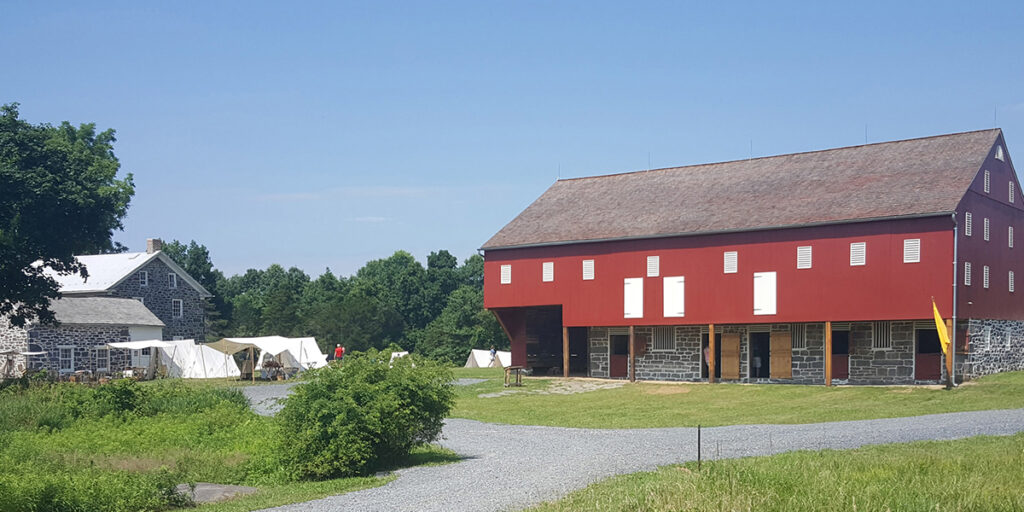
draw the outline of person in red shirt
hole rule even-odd
[[[337,344],[334,352],[334,356],[335,360],[342,360],[343,358],[345,349],[339,344]]]

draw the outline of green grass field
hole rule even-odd
[[[1024,433],[1009,437],[978,437],[954,441],[938,441],[874,446],[846,451],[796,452],[763,457],[705,462],[699,472],[695,463],[664,467],[654,471],[614,477],[572,493],[562,500],[543,504],[530,510],[539,512],[600,511],[832,511],[953,511],[1024,510]]]
[[[932,387],[879,387],[847,386],[827,388],[823,386],[716,384],[679,384],[627,383],[621,388],[568,395],[521,393],[493,398],[479,398],[479,394],[503,391],[503,375],[500,369],[457,369],[455,373],[458,378],[488,378],[486,383],[457,387],[457,403],[450,416],[488,422],[590,428],[629,428],[745,424],[787,424],[896,417],[960,411],[1024,407],[1024,372],[1004,373],[983,378],[949,391]],[[554,379],[527,378],[522,389],[529,392],[547,389]]]

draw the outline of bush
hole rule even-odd
[[[403,357],[389,365],[389,353],[371,350],[357,357],[346,356],[343,366],[335,365],[307,372],[305,382],[297,386],[278,414],[281,460],[293,476],[300,479],[320,479],[367,474],[406,457],[414,446],[436,440],[440,434],[443,421],[454,401],[451,372],[435,363],[418,357]]]

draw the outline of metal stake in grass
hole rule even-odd
[[[697,430],[697,452],[698,472],[701,468],[701,427],[702,426],[698,425]]]

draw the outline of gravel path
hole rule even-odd
[[[290,388],[298,383],[295,381],[279,384],[269,384],[246,386],[238,388],[249,400],[253,410],[258,414],[266,416],[274,415],[281,407],[278,400],[288,395]]]
[[[654,469],[659,466],[696,460],[696,428],[678,428],[607,430],[489,424],[466,419],[448,419],[441,444],[464,457],[461,462],[440,466],[410,468],[398,471],[399,478],[385,486],[272,509],[280,511],[493,511],[518,510],[543,501],[552,500],[609,476]],[[743,425],[702,429],[703,456],[708,459],[764,455],[802,449],[847,449],[872,444],[926,440],[947,440],[979,435],[1009,435],[1024,430],[1024,409],[953,413],[903,418],[796,425]],[[274,386],[249,387],[258,396]]]

